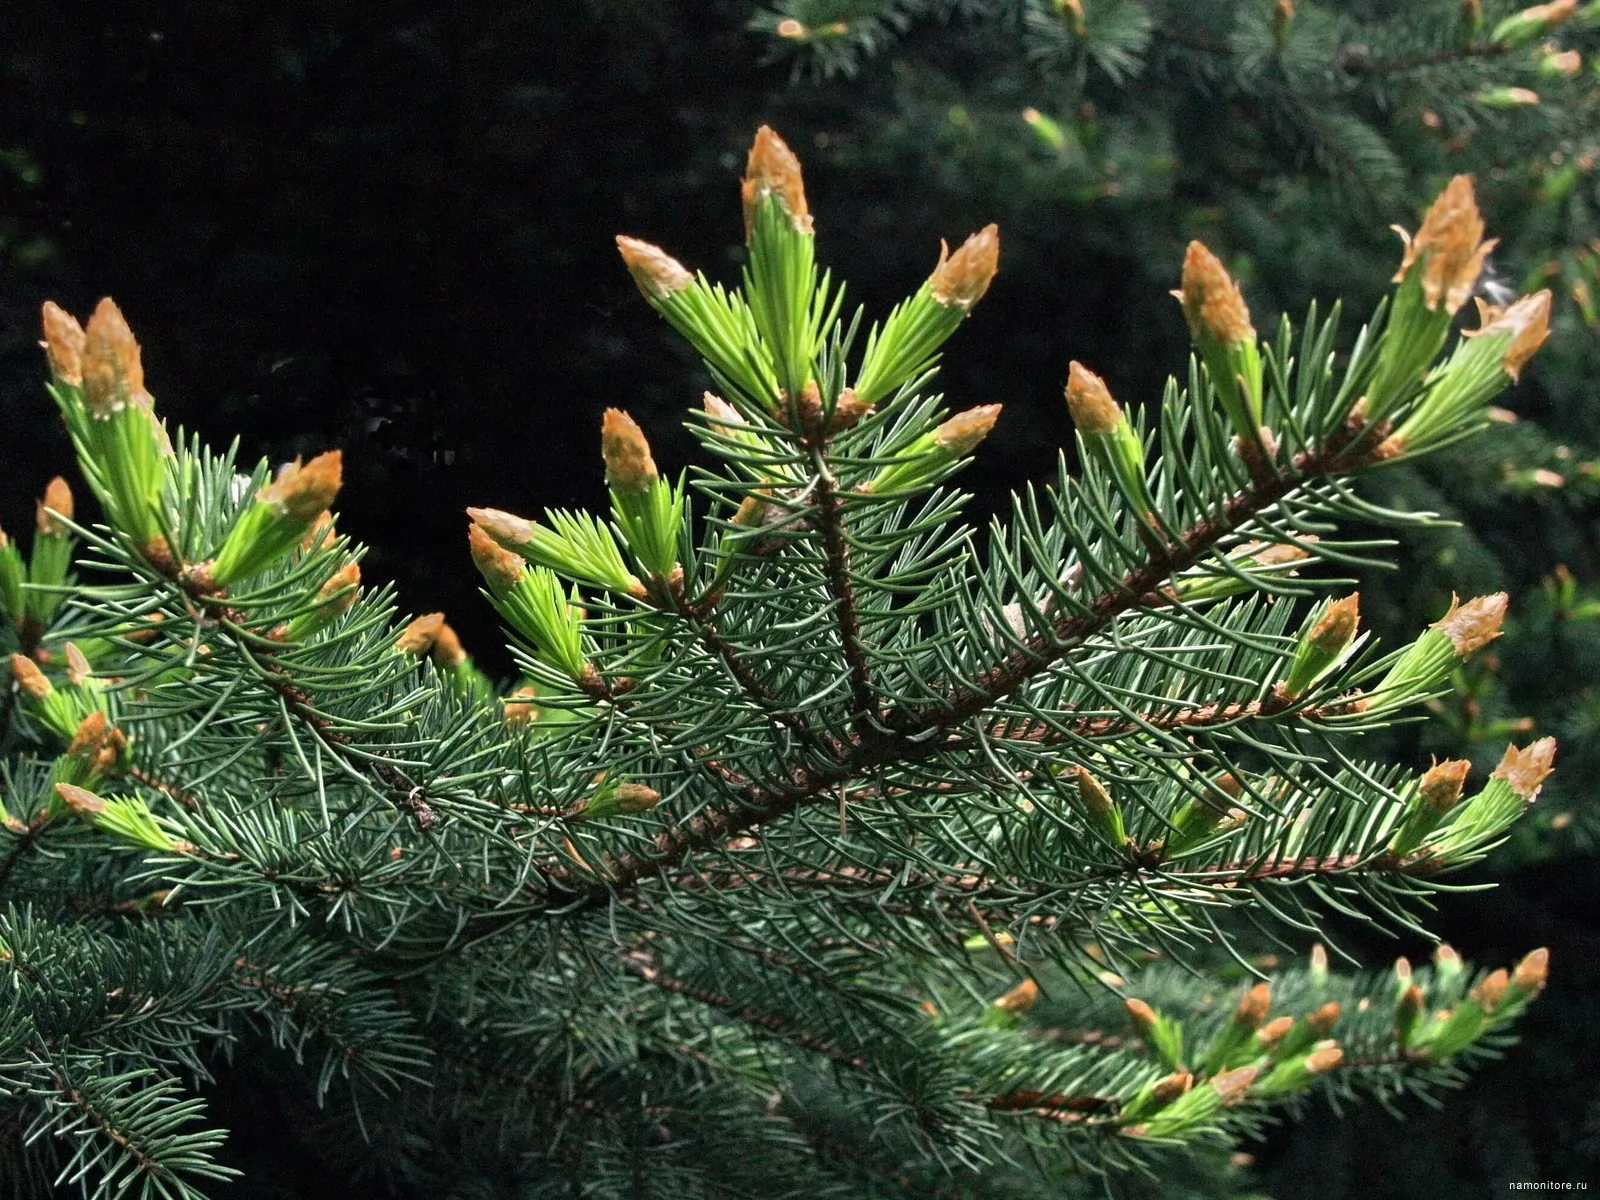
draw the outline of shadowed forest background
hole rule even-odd
[[[167,417],[221,444],[237,434],[246,460],[344,449],[341,529],[371,545],[365,578],[394,581],[407,610],[442,609],[490,673],[510,669],[465,550],[468,503],[525,511],[602,501],[598,423],[604,407],[624,404],[648,431],[662,466],[677,471],[694,453],[678,422],[706,384],[690,352],[637,295],[611,240],[620,231],[648,238],[717,279],[739,270],[737,181],[752,130],[771,123],[803,156],[822,259],[853,281],[851,301],[881,312],[929,272],[939,248],[994,220],[1002,227],[1001,271],[988,299],[948,348],[941,386],[957,406],[1003,401],[1005,415],[964,480],[994,512],[1010,488],[1050,475],[1072,432],[1060,391],[1070,357],[1094,367],[1126,402],[1152,401],[1189,352],[1180,306],[1168,299],[1187,240],[1202,236],[1240,273],[1263,331],[1313,298],[1340,295],[1362,312],[1387,284],[1400,250],[1388,224],[1407,224],[1450,172],[1475,172],[1510,285],[1541,279],[1558,290],[1557,338],[1509,399],[1517,417],[1465,449],[1376,485],[1465,524],[1408,542],[1400,574],[1363,584],[1363,608],[1380,630],[1438,616],[1451,591],[1511,590],[1514,625],[1498,664],[1473,669],[1427,731],[1398,731],[1423,752],[1472,754],[1513,727],[1561,737],[1563,762],[1530,827],[1470,880],[1500,887],[1447,898],[1433,925],[1469,957],[1496,962],[1548,943],[1552,983],[1514,1051],[1434,1112],[1413,1104],[1399,1123],[1373,1107],[1336,1122],[1320,1111],[1257,1148],[1253,1189],[1278,1198],[1486,1195],[1511,1179],[1600,1179],[1600,872],[1596,868],[1596,615],[1600,333],[1583,282],[1594,278],[1596,174],[1582,144],[1594,127],[1593,29],[1574,29],[1564,43],[1586,49],[1582,76],[1543,80],[1544,103],[1524,110],[1461,101],[1461,79],[1424,70],[1348,91],[1349,127],[1295,94],[1362,74],[1345,59],[1308,81],[1294,62],[1252,72],[1202,43],[1243,4],[1198,3],[1166,45],[1159,30],[1140,73],[1038,54],[1030,4],[869,5],[907,15],[905,35],[871,55],[830,59],[751,28],[752,4],[600,0],[488,3],[236,2],[203,7],[137,1],[78,12],[23,2],[6,14],[0,146],[0,524],[25,529],[46,480],[70,466],[70,446],[42,391],[36,315],[47,297],[79,313],[112,294],[139,333],[151,388]],[[323,1195],[330,1163],[284,1161],[274,1138],[319,1116],[240,1061],[212,1097],[249,1196]],[[1427,948],[1352,926],[1346,936],[1372,960]],[[1325,5],[1357,19],[1382,19],[1404,5]]]

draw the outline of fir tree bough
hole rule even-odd
[[[1302,969],[1242,958],[1247,923],[1303,947],[1331,912],[1415,931],[1429,895],[1503,839],[1551,771],[1553,740],[1512,748],[1486,781],[1455,761],[1412,772],[1362,761],[1361,735],[1411,718],[1501,626],[1503,594],[1459,602],[1404,647],[1373,646],[1335,575],[1384,549],[1340,534],[1340,522],[1420,522],[1362,501],[1350,480],[1469,436],[1547,334],[1547,292],[1492,309],[1446,348],[1483,261],[1483,232],[1469,180],[1454,181],[1408,241],[1392,295],[1343,352],[1337,308],[1260,338],[1236,284],[1205,246],[1191,246],[1178,289],[1197,354],[1151,417],[1122,407],[1092,370],[1072,363],[1067,388],[1081,470],[1025,492],[984,537],[962,522],[952,480],[1001,414],[993,403],[948,416],[928,390],[942,346],[994,281],[1001,243],[992,225],[944,254],[918,292],[870,328],[817,263],[799,161],[765,128],[753,146],[742,192],[750,261],[738,289],[712,283],[645,241],[618,239],[641,293],[700,353],[718,389],[692,417],[711,464],[671,478],[627,413],[608,410],[601,437],[611,514],[472,512],[470,550],[525,676],[501,697],[436,612],[402,624],[385,589],[363,590],[356,547],[333,526],[339,454],[249,473],[157,420],[132,332],[108,300],[86,325],[46,306],[51,387],[106,525],[76,523],[65,484],[46,497],[31,558],[0,544],[0,593],[15,649],[5,725],[0,1089],[31,1171],[101,1196],[194,1196],[231,1171],[194,1092],[228,1055],[285,1050],[332,1116],[326,1136],[402,1194],[651,1195],[1051,1195],[1107,1172],[1148,1171],[1242,1136],[1309,1095],[1392,1097],[1458,1083],[1544,985],[1546,954],[1482,974],[1442,946],[1433,967],[1335,976],[1320,944]]]

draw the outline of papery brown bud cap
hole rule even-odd
[[[322,605],[324,615],[337,615],[348,611],[358,601],[361,578],[359,563],[352,562],[344,565],[330,577],[319,589],[318,598]]]
[[[1338,1001],[1328,1001],[1306,1017],[1308,1025],[1314,1032],[1324,1033],[1331,1029],[1338,1021],[1343,1009]]]
[[[84,758],[96,755],[108,737],[108,722],[104,713],[97,710],[87,715],[79,724],[69,745],[67,753],[73,757]]]
[[[1416,263],[1421,262],[1424,303],[1429,310],[1456,313],[1471,295],[1486,257],[1497,241],[1483,239],[1484,229],[1470,175],[1456,175],[1430,207],[1415,238],[1396,225],[1406,249],[1393,282],[1402,282]]]
[[[95,417],[107,418],[130,403],[148,404],[151,400],[145,390],[140,348],[127,322],[114,302],[108,297],[100,301],[90,319],[85,334],[82,361],[82,383],[85,404]]]
[[[63,383],[80,387],[83,379],[83,355],[87,336],[76,318],[50,300],[43,305],[42,316],[44,339],[42,343],[53,375]]]
[[[1271,999],[1270,985],[1265,982],[1259,982],[1249,989],[1241,1000],[1236,1010],[1235,1019],[1238,1024],[1253,1029],[1261,1025],[1270,1011]]]
[[[1303,561],[1310,557],[1310,552],[1302,547],[1288,544],[1279,543],[1268,546],[1251,557],[1251,565],[1258,567],[1268,567]]]
[[[56,783],[55,788],[62,801],[70,811],[81,819],[88,821],[105,810],[107,804],[103,799],[86,789],[65,783]]]
[[[1424,993],[1419,985],[1412,983],[1405,987],[1401,994],[1396,1008],[1400,1014],[1413,1016],[1421,1011],[1425,1001]]]
[[[1327,606],[1310,634],[1310,641],[1320,649],[1332,653],[1340,651],[1355,637],[1359,624],[1359,593],[1353,593]]]
[[[1186,1072],[1178,1072],[1163,1078],[1156,1083],[1151,1094],[1152,1100],[1158,1105],[1165,1105],[1188,1091],[1193,1086],[1193,1074]]]
[[[935,439],[940,446],[953,456],[962,456],[971,452],[990,433],[1002,410],[1001,404],[990,404],[969,409],[943,422],[935,431]]]
[[[1025,979],[993,1002],[994,1007],[1010,1013],[1021,1014],[1031,1010],[1037,1002],[1040,990],[1037,983],[1032,979]]]
[[[12,654],[11,659],[12,674],[20,690],[31,699],[41,700],[52,693],[53,687],[49,680],[31,658],[20,654]]]
[[[1514,382],[1520,379],[1520,371],[1546,341],[1550,333],[1549,321],[1552,297],[1550,289],[1519,298],[1506,309],[1490,305],[1475,297],[1480,317],[1480,329],[1463,332],[1464,338],[1509,332],[1512,336],[1503,353],[1501,366]]]
[[[1549,954],[1548,948],[1538,948],[1528,953],[1518,964],[1512,973],[1511,982],[1522,993],[1533,993],[1544,989],[1548,976]]]
[[[466,512],[470,519],[490,537],[508,548],[523,545],[533,540],[536,529],[535,523],[517,515],[498,509],[469,507]]]
[[[1510,975],[1503,967],[1487,975],[1470,993],[1471,997],[1485,1013],[1491,1013],[1498,1007],[1510,984]]]
[[[1092,814],[1098,817],[1110,813],[1115,807],[1114,801],[1104,784],[1085,768],[1078,767],[1075,772],[1078,791],[1085,808]]]
[[[440,668],[449,670],[458,667],[467,661],[468,656],[456,632],[448,623],[441,623],[436,633],[431,650],[433,662]]]
[[[1304,1064],[1308,1073],[1312,1075],[1323,1074],[1336,1068],[1343,1060],[1344,1052],[1336,1043],[1329,1042],[1318,1044],[1306,1057]]]
[[[735,407],[724,399],[709,391],[704,391],[702,399],[702,406],[705,413],[715,421],[726,425],[743,426],[748,424]]]
[[[417,617],[407,624],[396,639],[395,648],[398,652],[418,656],[427,653],[432,647],[439,630],[444,622],[444,612],[435,612]]]
[[[324,511],[315,518],[300,541],[299,548],[302,554],[310,554],[331,544],[335,536],[335,523],[331,513]]]
[[[1557,746],[1556,738],[1544,737],[1523,748],[1508,746],[1503,758],[1490,777],[1505,780],[1519,797],[1531,803],[1537,796],[1543,782],[1553,771],[1553,761]]]
[[[615,794],[618,811],[625,814],[633,814],[647,811],[660,802],[661,795],[658,791],[642,784],[627,782],[618,785]]]
[[[1076,361],[1069,363],[1069,374],[1066,389],[1066,397],[1070,413],[1076,427],[1085,434],[1102,434],[1112,432],[1125,418],[1123,412],[1109,391],[1102,378]]]
[[[68,641],[65,648],[68,682],[75,686],[81,686],[93,673],[92,665],[76,643]]]
[[[1467,760],[1448,760],[1431,767],[1423,776],[1419,784],[1419,795],[1428,812],[1438,815],[1448,813],[1459,800],[1471,763]]]
[[[1216,1076],[1210,1082],[1225,1106],[1242,1098],[1255,1079],[1258,1073],[1257,1068],[1253,1066],[1243,1066]]]
[[[976,233],[972,234],[953,255],[942,242],[940,261],[927,282],[934,300],[946,308],[957,307],[967,312],[984,296],[997,272],[1000,245],[998,226],[992,223]]]
[[[1533,6],[1521,11],[1520,16],[1542,21],[1547,29],[1559,25],[1572,17],[1578,9],[1579,0],[1549,0],[1549,2]]]
[[[1508,606],[1508,595],[1503,591],[1469,600],[1464,605],[1453,599],[1450,610],[1431,627],[1444,633],[1450,640],[1458,656],[1463,656],[1478,649],[1500,636],[1502,623]]]
[[[473,561],[493,592],[499,593],[508,591],[515,587],[521,579],[528,565],[520,556],[501,547],[475,523],[469,529],[469,547]]]
[[[1273,1019],[1265,1023],[1257,1032],[1257,1038],[1261,1045],[1266,1046],[1274,1045],[1284,1037],[1294,1025],[1295,1021],[1293,1017],[1285,1015]]]
[[[309,523],[328,508],[336,496],[342,484],[342,451],[334,450],[320,454],[303,464],[297,459],[281,468],[275,480],[260,491],[257,498],[262,502],[277,505],[285,516],[295,521]]]
[[[630,415],[620,409],[608,408],[604,413],[602,429],[602,449],[608,486],[618,491],[641,492],[652,486],[659,477],[648,443],[641,429]]]
[[[768,197],[775,197],[785,209],[795,230],[803,234],[813,233],[813,225],[806,200],[800,161],[779,135],[765,124],[758,130],[748,155],[746,171],[741,190],[747,237],[753,233],[760,205]]]
[[[626,267],[641,290],[649,298],[664,299],[693,285],[694,276],[679,262],[656,245],[624,235],[617,235],[615,240]]]
[[[1136,1028],[1141,1035],[1147,1035],[1155,1026],[1159,1018],[1154,1009],[1144,1000],[1136,998],[1126,998],[1125,1006]]]
[[[1254,341],[1256,336],[1248,308],[1238,285],[1215,254],[1196,239],[1189,243],[1183,264],[1180,289],[1174,293],[1181,301],[1191,332],[1195,337],[1208,336],[1223,344],[1232,346]]]
[[[56,476],[49,481],[43,497],[36,507],[36,529],[40,533],[52,536],[64,536],[68,532],[66,527],[53,513],[68,520],[74,519],[75,511],[74,496],[68,483],[62,476]]]
[[[540,714],[536,703],[537,693],[533,687],[525,686],[514,690],[503,702],[503,718],[506,724],[514,728],[521,728],[535,721]]]

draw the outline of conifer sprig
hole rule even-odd
[[[673,1155],[711,1113],[740,1137],[784,1139],[807,1179],[842,1169],[817,1143],[817,1096],[887,1140],[863,1154],[968,1172],[1026,1145],[1044,1171],[1131,1169],[1170,1147],[1251,1131],[1275,1105],[1318,1091],[1426,1089],[1456,1081],[1543,984],[1543,959],[1475,981],[1448,962],[1404,981],[1331,982],[1323,965],[1254,984],[1224,1012],[1201,999],[1212,946],[1238,944],[1231,911],[1303,931],[1336,907],[1409,929],[1444,874],[1480,859],[1535,800],[1556,752],[1549,740],[1513,748],[1486,782],[1456,764],[1381,767],[1360,759],[1361,735],[1416,713],[1501,627],[1503,594],[1459,602],[1408,645],[1386,650],[1361,633],[1357,597],[1327,592],[1322,567],[1372,559],[1382,545],[1341,535],[1341,522],[1417,521],[1359,498],[1351,478],[1453,440],[1538,347],[1544,300],[1520,300],[1445,357],[1429,281],[1445,305],[1482,244],[1467,182],[1456,181],[1409,250],[1395,302],[1337,359],[1337,314],[1262,339],[1218,257],[1193,248],[1182,291],[1197,354],[1154,411],[1123,406],[1079,363],[1066,381],[1083,470],[1024,492],[984,540],[962,524],[953,479],[1003,413],[984,400],[952,415],[924,391],[938,350],[997,277],[998,234],[976,234],[857,348],[814,248],[796,157],[763,129],[742,188],[752,264],[741,289],[722,290],[630,238],[618,243],[646,298],[696,345],[730,398],[705,397],[693,419],[710,461],[674,483],[630,416],[608,410],[600,437],[610,514],[471,512],[470,551],[526,675],[500,695],[438,612],[402,621],[327,513],[341,479],[337,451],[272,474],[167,439],[144,394],[131,334],[103,324],[102,379],[73,369],[74,326],[46,313],[54,387],[108,526],[77,526],[94,583],[71,586],[12,660],[14,732],[29,748],[6,763],[0,881],[19,906],[0,920],[11,989],[0,1037],[52,1038],[58,994],[157,996],[151,1011],[103,1006],[72,1027],[76,1058],[48,1043],[10,1086],[46,1129],[100,1139],[68,1166],[102,1170],[107,1193],[218,1172],[214,1135],[173,1133],[196,1114],[172,1081],[204,1076],[200,1048],[254,1031],[285,1047],[319,1046],[315,1091],[348,1105],[377,1092],[408,1137],[516,1111],[546,1131],[577,1111],[595,1157],[634,1151],[641,1095]],[[396,1092],[419,1075],[449,1084],[439,1101]],[[559,1151],[532,1134],[526,1152],[543,1164]]]

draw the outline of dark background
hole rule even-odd
[[[1007,413],[965,480],[991,512],[1011,486],[1047,476],[1071,434],[1059,393],[1068,358],[1083,358],[1126,397],[1152,397],[1187,352],[1179,308],[1166,298],[1189,235],[1274,245],[1304,269],[1246,278],[1260,317],[1341,290],[1359,312],[1384,285],[1393,246],[1382,226],[1415,210],[1373,199],[1323,198],[1360,229],[1307,215],[1304,229],[1262,219],[1271,157],[1247,167],[1215,132],[1218,117],[1166,112],[1187,140],[1183,152],[1125,131],[1145,170],[1096,195],[984,136],[962,106],[968,92],[1019,105],[1026,97],[954,28],[932,28],[911,38],[927,73],[912,79],[893,63],[851,79],[797,83],[743,27],[747,4],[606,0],[487,3],[242,2],[200,6],[138,0],[116,6],[13,5],[5,14],[0,142],[0,524],[24,530],[46,479],[70,466],[69,448],[42,389],[36,313],[47,297],[86,317],[99,295],[115,296],[143,343],[148,382],[162,413],[218,446],[238,436],[244,460],[344,448],[340,527],[371,546],[366,581],[394,581],[403,611],[444,610],[491,673],[509,666],[465,553],[463,507],[483,503],[523,512],[602,500],[597,428],[603,407],[627,407],[647,429],[661,464],[677,469],[692,453],[678,422],[705,382],[688,354],[637,295],[611,244],[618,231],[642,236],[726,280],[740,263],[737,181],[753,128],[772,122],[804,157],[821,258],[841,272],[870,313],[882,313],[932,268],[938,245],[998,219],[1005,239],[999,280],[948,352],[943,384],[956,406],[1002,401]],[[1593,867],[1546,855],[1508,865],[1499,891],[1450,899],[1433,926],[1469,954],[1498,965],[1543,942],[1554,946],[1554,985],[1527,1023],[1528,1041],[1436,1116],[1412,1103],[1404,1126],[1374,1108],[1336,1126],[1325,1113],[1259,1148],[1265,1189],[1280,1197],[1481,1195],[1502,1178],[1599,1179],[1600,1107],[1596,1106],[1600,888]],[[316,1114],[259,1101],[248,1064],[212,1097],[257,1195],[351,1194],[320,1163],[284,1157],[284,1139]],[[1498,525],[1484,536],[1509,584],[1529,590],[1560,560],[1592,581],[1594,524],[1582,515],[1496,500]],[[1535,380],[1513,407],[1593,427],[1555,410],[1560,391]],[[1348,930],[1375,957],[1423,949]],[[1542,541],[1553,518],[1562,531],[1555,550]]]

